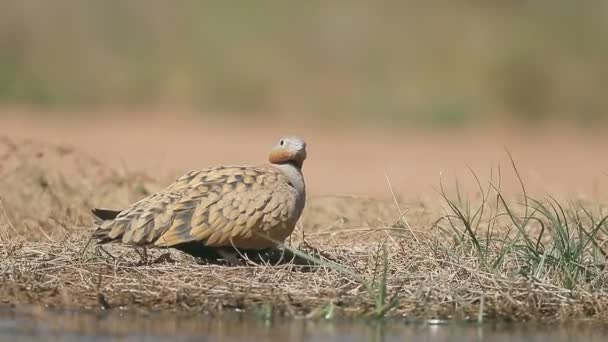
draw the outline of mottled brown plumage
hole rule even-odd
[[[305,200],[305,190],[301,167],[306,155],[305,144],[299,137],[282,138],[271,152],[269,159],[272,163],[256,166],[218,166],[191,172],[181,177],[163,191],[148,196],[121,211],[99,210],[94,211],[97,217],[97,227],[93,235],[100,243],[115,241],[137,246],[148,246],[171,247],[195,241],[203,243],[206,247],[235,247],[245,249],[264,249],[274,245],[273,240],[282,241],[291,234],[303,209]]]

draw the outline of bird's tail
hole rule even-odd
[[[120,213],[122,211],[95,208],[91,210],[98,222],[99,221],[112,220],[116,218]]]
[[[96,241],[101,244],[109,242],[114,240],[107,235],[111,231],[108,229],[104,229],[104,226],[108,228],[108,225],[104,225],[105,222],[113,220],[119,215],[121,211],[95,208],[91,210],[94,216],[94,224],[97,226],[95,230],[92,235],[92,239],[98,240]]]

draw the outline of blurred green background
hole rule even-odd
[[[461,126],[505,120],[529,123],[552,121],[586,123],[603,122],[608,116],[608,0],[527,0],[313,1],[265,1],[57,0],[49,1],[3,0],[0,4],[0,106],[21,107],[58,113],[63,110],[106,109],[178,108],[208,115],[245,115],[294,116],[367,122]]]

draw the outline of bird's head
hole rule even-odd
[[[270,163],[275,164],[291,164],[299,168],[302,168],[303,163],[307,155],[306,148],[306,144],[304,140],[298,137],[292,136],[288,136],[280,139],[270,152],[269,159]]]

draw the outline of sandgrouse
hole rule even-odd
[[[164,190],[146,197],[119,211],[100,209],[92,209],[96,217],[93,238],[100,244],[116,241],[135,246],[173,247],[184,250],[181,246],[197,245],[206,248],[220,248],[233,247],[246,250],[260,250],[275,246],[274,241],[283,241],[291,234],[304,208],[306,196],[302,167],[306,156],[306,143],[298,137],[283,137],[271,150],[268,164],[253,166],[216,166],[185,174]]]

